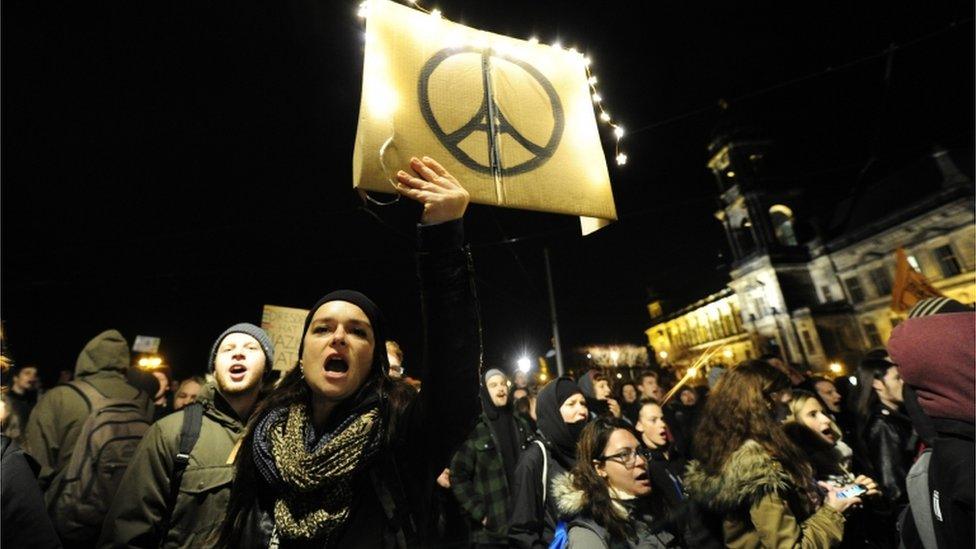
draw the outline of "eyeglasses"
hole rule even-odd
[[[614,461],[630,469],[634,468],[638,457],[644,458],[645,462],[649,460],[649,450],[645,448],[626,448],[615,454],[607,456],[602,456],[596,460],[599,462]]]

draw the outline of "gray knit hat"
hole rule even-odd
[[[496,368],[492,368],[485,373],[483,378],[486,385],[487,385],[489,379],[494,376],[499,375],[503,376],[507,381],[508,377],[502,370]]]
[[[226,336],[235,333],[243,333],[254,337],[260,345],[265,355],[266,359],[264,374],[265,378],[269,377],[273,370],[274,358],[274,346],[268,334],[261,328],[249,323],[238,323],[227,329],[219,335],[213,344],[210,353],[208,365],[208,371],[213,373],[217,351],[220,344]]]

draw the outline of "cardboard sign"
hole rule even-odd
[[[392,179],[399,168],[409,172],[409,158],[427,155],[436,159],[462,183],[476,203],[613,220],[616,214],[604,152],[601,145],[583,57],[577,53],[473,29],[385,0],[370,0],[368,12],[361,107],[353,161],[353,187],[371,191],[395,193]]]
[[[274,369],[287,372],[297,364],[298,358],[298,351],[303,335],[302,330],[308,310],[270,305],[265,305],[263,310],[261,327],[267,332],[272,341],[275,351]]]
[[[142,353],[157,354],[160,343],[160,338],[140,335],[137,335],[132,346],[132,351]]]

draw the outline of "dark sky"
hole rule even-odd
[[[241,319],[259,323],[263,303],[305,307],[338,286],[358,288],[375,298],[390,317],[409,354],[420,341],[411,238],[416,212],[403,204],[366,213],[351,188],[350,162],[359,102],[363,40],[355,2],[45,2],[14,0],[3,2],[2,316],[15,360],[39,362],[46,371],[72,366],[83,343],[106,327],[163,338],[163,352],[180,372],[203,368],[212,337]],[[849,193],[858,173],[872,155],[878,160],[868,177],[883,177],[929,153],[934,145],[973,148],[973,2],[589,2],[457,0],[436,3],[448,19],[521,38],[533,35],[590,51],[607,105],[629,130],[627,167],[610,169],[620,222],[590,237],[580,237],[576,218],[473,206],[466,220],[478,271],[489,363],[509,368],[523,351],[541,353],[548,345],[549,320],[542,249],[550,249],[565,349],[588,343],[643,342],[649,291],[679,305],[720,289],[727,279],[728,251],[713,215],[717,189],[705,167],[707,142],[714,129],[732,118],[758,125],[777,141],[785,178],[828,203]],[[894,43],[888,78],[884,50]]]

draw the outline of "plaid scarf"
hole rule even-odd
[[[254,440],[254,461],[261,475],[275,490],[274,515],[276,529],[284,538],[305,540],[320,539],[326,542],[348,519],[353,495],[352,484],[353,475],[365,465],[380,447],[381,422],[379,409],[375,407],[349,417],[331,433],[325,434],[316,442],[306,405],[297,403],[270,411],[257,425]]]

